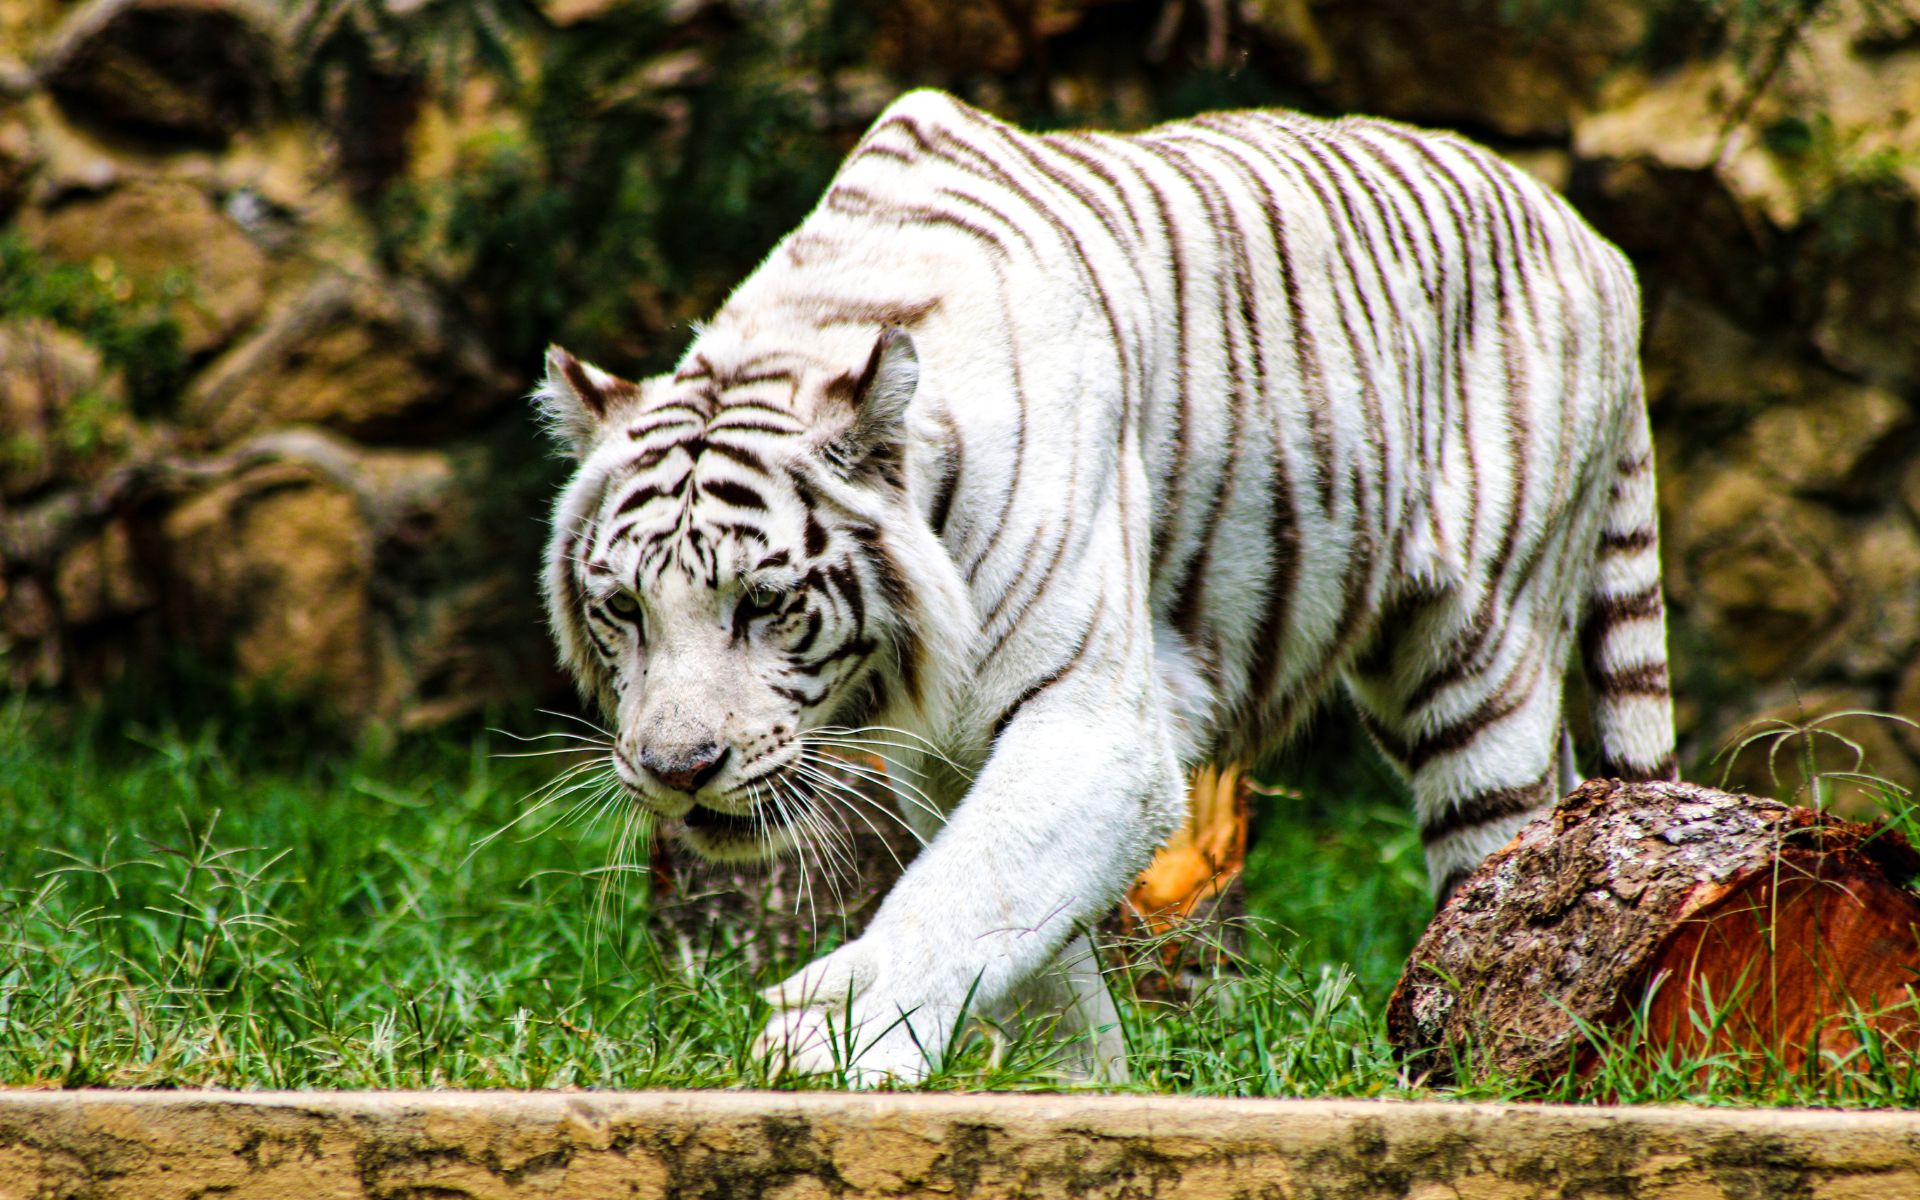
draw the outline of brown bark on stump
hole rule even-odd
[[[1916,1045],[1915,981],[1920,979],[1920,857],[1896,832],[1770,801],[1681,783],[1594,780],[1583,785],[1476,869],[1424,933],[1388,1004],[1387,1033],[1404,1063],[1436,1083],[1464,1076],[1548,1079],[1570,1066],[1589,1073],[1599,1053],[1582,1024],[1646,1057],[1751,1051],[1750,1061],[1793,1073],[1806,1067],[1809,1054],[1851,1052],[1863,1022],[1908,1054]],[[1723,1018],[1705,1031],[1692,1018],[1710,1007]]]

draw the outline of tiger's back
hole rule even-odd
[[[1262,113],[1217,114],[1133,134],[1023,134],[933,92],[899,101],[864,138],[816,213],[772,260],[777,299],[743,288],[745,309],[796,308],[793,280],[910,323],[938,390],[923,396],[928,505],[981,601],[990,719],[1085,648],[1060,632],[1087,623],[1061,572],[1094,504],[1080,496],[1115,453],[1139,453],[1146,487],[1122,522],[1144,526],[1120,551],[1138,559],[1162,675],[1184,712],[1184,757],[1257,757],[1289,736],[1343,675],[1382,748],[1413,777],[1438,885],[1449,882],[1555,792],[1563,664],[1583,625],[1600,705],[1603,773],[1658,776],[1672,771],[1651,493],[1611,513],[1608,499],[1649,467],[1638,367],[1638,297],[1630,266],[1557,197],[1479,146],[1386,122]],[[890,272],[884,248],[903,242],[944,265]],[[1487,738],[1547,747],[1530,753],[1471,753]],[[1044,613],[1057,585],[1065,615]]]

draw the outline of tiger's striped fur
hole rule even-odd
[[[1184,768],[1207,759],[1252,760],[1286,741],[1333,686],[1343,684],[1382,750],[1409,775],[1434,883],[1441,894],[1557,793],[1563,675],[1577,644],[1591,691],[1602,774],[1661,778],[1674,772],[1649,435],[1637,362],[1638,296],[1630,266],[1555,195],[1476,145],[1386,122],[1261,112],[1219,113],[1134,134],[1023,134],[938,92],[898,100],[854,149],[818,207],[734,293],[670,375],[631,385],[554,352],[541,399],[582,466],[558,504],[546,586],[564,659],[618,722],[615,764],[639,802],[688,821],[694,843],[716,856],[761,850],[827,800],[802,773],[808,732],[826,726],[905,730],[887,750],[892,776],[920,785],[907,815],[931,839],[860,938],[778,988],[770,1037],[797,1067],[822,1066],[829,1024],[862,1029],[862,1068],[914,1076],[967,997],[990,1010],[1046,989],[1047,964],[1082,952],[1073,932],[1110,906],[1181,814]],[[1102,1014],[1080,967],[1082,1027]]]

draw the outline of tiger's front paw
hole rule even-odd
[[[913,1084],[924,1080],[937,1062],[944,1042],[944,1031],[931,1007],[898,995],[884,985],[877,953],[855,940],[762,994],[776,1010],[752,1048],[756,1056],[769,1063],[772,1075],[841,1075],[851,1087],[871,1087],[891,1083]]]
[[[818,1007],[778,1011],[755,1041],[754,1054],[768,1062],[773,1079],[786,1075],[842,1077],[847,1086],[861,1088],[898,1084],[911,1085],[923,1081],[933,1068],[926,1050],[919,1044],[907,1022],[896,1014],[891,1022],[879,1021],[876,1015],[863,1019],[857,1008],[850,1021],[846,1013]]]

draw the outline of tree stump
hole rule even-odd
[[[1897,832],[1775,802],[1681,783],[1596,780],[1585,783],[1477,868],[1423,934],[1389,1002],[1386,1032],[1405,1064],[1432,1083],[1492,1077],[1542,1081],[1569,1069],[1591,1075],[1604,1041],[1654,1062],[1680,1063],[1707,1054],[1783,1072],[1801,1072],[1824,1053],[1849,1054],[1869,1028],[1902,1054],[1914,1052],[1920,1007],[1912,993],[1920,974],[1920,857]]]

